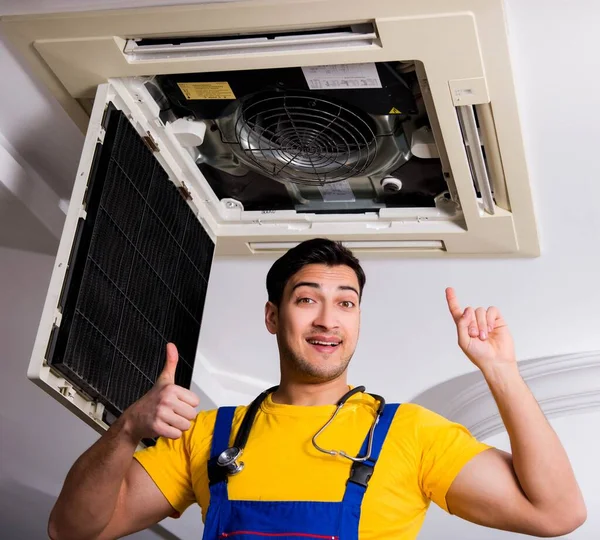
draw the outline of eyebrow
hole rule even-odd
[[[318,283],[312,282],[299,282],[293,286],[292,291],[300,287],[306,286],[312,288],[319,289],[322,287]],[[355,292],[358,297],[360,297],[358,290],[354,287],[347,285],[338,286],[338,290],[349,290]]]

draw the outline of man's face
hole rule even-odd
[[[266,320],[267,328],[272,334],[276,334],[282,363],[282,369],[300,381],[313,383],[331,381],[344,373],[356,347],[360,325],[359,284],[355,272],[348,266],[329,266],[318,264],[312,264],[304,267],[291,278],[286,285],[279,309],[269,302],[266,307]]]

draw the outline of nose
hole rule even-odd
[[[313,322],[314,326],[320,327],[324,329],[330,329],[338,327],[338,322],[334,307],[326,303],[322,303],[319,307],[318,311]]]

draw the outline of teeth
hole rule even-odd
[[[326,342],[314,340],[310,340],[308,341],[312,344],[323,345],[335,346],[339,344],[338,342]]]

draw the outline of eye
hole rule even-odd
[[[355,307],[355,303],[347,300],[348,301],[344,301],[340,302],[340,305],[345,308],[351,308]]]
[[[296,302],[298,304],[309,304],[314,303],[314,300],[310,298],[306,297],[301,297],[303,298],[298,298]]]

